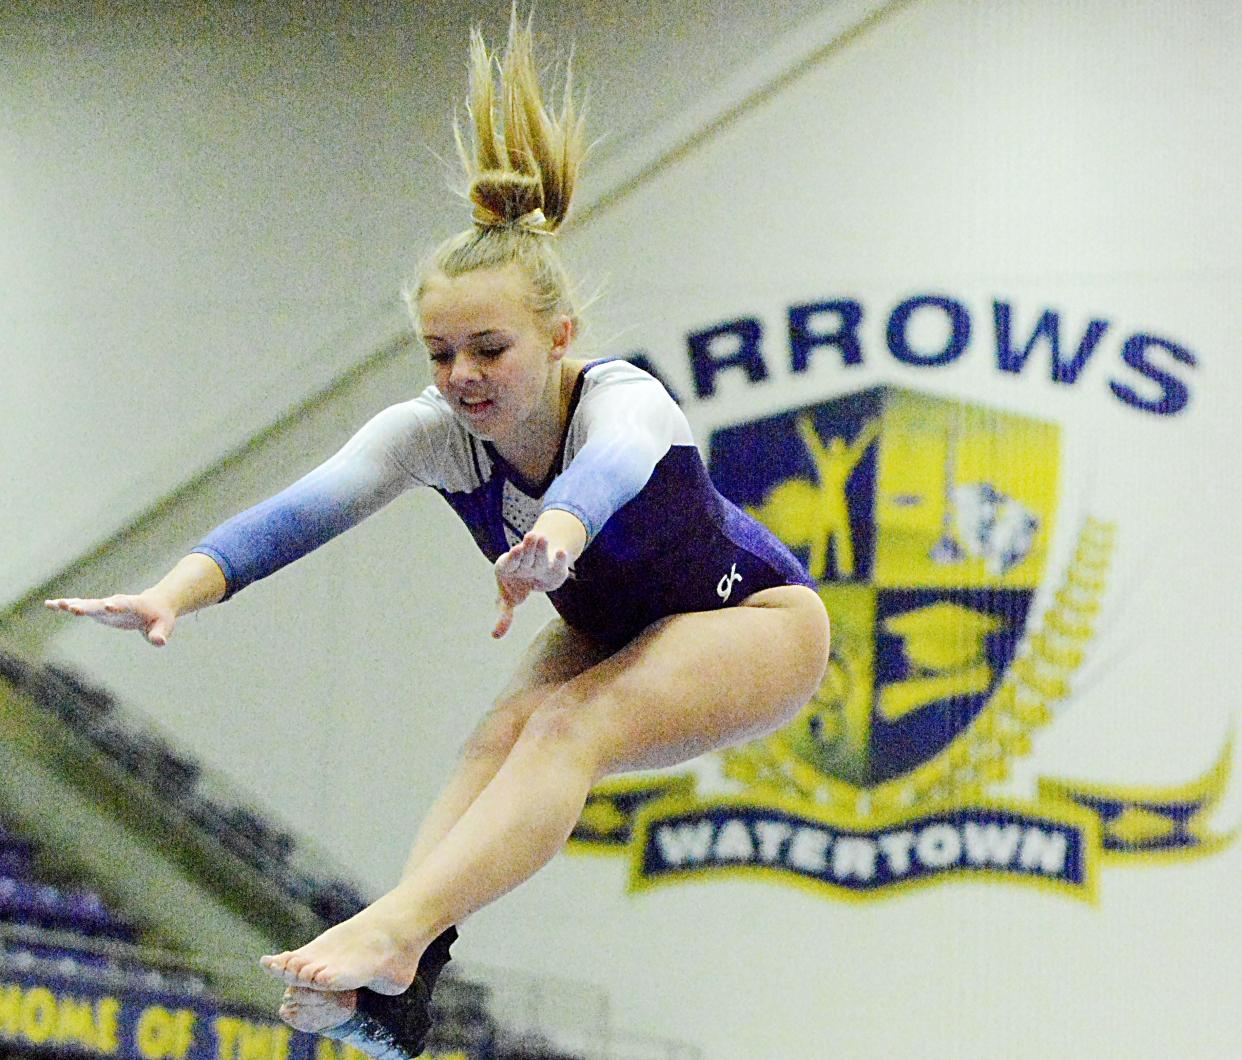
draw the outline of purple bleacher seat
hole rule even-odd
[[[170,747],[160,746],[150,778],[157,789],[167,796],[173,798],[182,798],[190,794],[202,775],[202,768],[201,764],[174,751]]]
[[[77,888],[63,895],[61,906],[65,913],[87,933],[110,937],[125,941],[134,941],[139,933],[137,926],[113,910],[108,908],[98,894],[88,889]]]
[[[6,950],[3,954],[4,964],[20,971],[29,971],[39,964],[39,958],[28,950],[24,948]]]
[[[6,838],[0,840],[0,875],[10,877],[27,878],[33,873],[31,845]]]
[[[58,887],[49,883],[34,881],[29,898],[29,908],[36,917],[50,921],[57,921],[61,919],[63,914],[62,893]]]
[[[19,897],[23,891],[23,887],[27,886],[26,881],[6,874],[0,877],[0,918],[7,918],[8,911],[19,904]]]
[[[66,892],[51,884],[4,876],[0,880],[0,920],[89,936],[107,937],[126,942],[134,942],[138,935],[137,927],[109,910],[95,892],[78,889]]]
[[[166,799],[173,801],[184,799],[191,795],[201,776],[202,768],[200,764],[178,753],[162,739],[132,728],[113,718],[106,723],[94,727],[86,733],[92,741],[128,772],[142,780]]]
[[[60,912],[71,920],[80,929],[89,934],[97,932],[108,927],[114,920],[99,895],[91,891],[79,889],[64,894],[59,904]]]
[[[6,876],[0,878],[0,917],[7,920],[23,922],[31,918],[37,905],[36,896],[37,886],[35,882],[16,877]]]
[[[82,970],[107,970],[114,962],[104,954],[74,948],[66,945],[50,944],[43,944],[35,942],[26,942],[21,945],[23,950],[34,955],[39,960],[49,964],[56,964],[71,960]]]
[[[28,972],[38,972],[113,984],[118,982],[145,989],[162,989],[196,995],[205,993],[208,985],[203,978],[193,973],[155,969],[142,961],[74,948],[65,945],[24,942],[8,946],[0,955],[0,966]]]

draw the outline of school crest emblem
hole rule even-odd
[[[584,850],[632,850],[635,887],[723,872],[756,872],[858,898],[961,875],[1027,881],[1092,898],[1103,857],[1204,854],[1228,841],[1205,825],[1227,782],[1229,747],[1211,773],[1180,790],[1120,789],[1044,779],[1034,800],[997,793],[1015,760],[1031,753],[1035,733],[1069,703],[1074,675],[1090,651],[1116,537],[1115,526],[1087,517],[1069,529],[1075,544],[1066,568],[1053,572],[1051,559],[1060,501],[1060,427],[1041,420],[885,385],[716,431],[709,443],[710,470],[719,490],[767,525],[805,562],[834,622],[830,668],[816,696],[789,726],[718,758],[734,791],[706,795],[690,776],[614,782],[596,788],[571,843]]]

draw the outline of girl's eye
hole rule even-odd
[[[477,349],[475,355],[488,360],[495,360],[504,354],[509,347],[505,345],[482,347]],[[450,351],[429,351],[429,358],[432,363],[438,365],[450,364],[454,358],[454,354]]]

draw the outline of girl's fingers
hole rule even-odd
[[[521,597],[517,596],[506,580],[498,579],[498,595],[496,603],[499,613],[492,633],[493,639],[498,639],[504,636],[510,627],[515,606],[521,602]]]
[[[512,623],[513,613],[513,607],[502,600],[500,603],[500,613],[492,633],[493,639],[499,639],[506,635]]]
[[[539,546],[539,539],[532,534],[528,534],[521,544],[522,552],[521,551],[520,571],[523,576],[528,576],[538,562]]]
[[[117,594],[103,599],[83,598],[61,598],[44,601],[49,609],[64,611],[78,616],[89,617],[100,623],[113,628],[140,631],[151,644],[163,647],[171,635],[174,619],[157,608],[150,607],[142,597]]]
[[[521,568],[525,551],[526,540],[524,539],[515,545],[498,559],[496,563],[496,570],[498,574],[513,575]]]
[[[551,591],[561,586],[568,575],[569,557],[566,550],[558,549],[553,555],[550,551],[548,539],[543,535],[530,532],[496,561],[495,569],[499,590],[498,607],[500,611],[492,636],[498,639],[506,634],[511,626],[514,611],[533,591]]]
[[[107,611],[115,613],[126,610],[126,608],[113,605],[114,597],[104,600],[88,598],[66,598],[54,600],[45,601],[46,605],[53,609],[66,610],[78,615],[95,614]]]
[[[549,544],[546,538],[540,536],[536,541],[531,569],[531,577],[543,579],[550,570],[554,561],[550,551]]]

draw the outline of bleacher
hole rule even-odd
[[[207,980],[184,955],[144,944],[140,926],[108,904],[100,894],[84,883],[51,879],[41,866],[37,843],[13,832],[10,825],[0,821],[0,968],[32,976],[91,981],[111,988],[124,987],[169,991],[189,997],[205,996],[208,988]]]
[[[316,1037],[294,1033],[264,1012],[230,998],[212,956],[169,944],[167,924],[157,929],[102,893],[98,883],[66,873],[63,857],[0,817],[0,1050],[46,1058],[64,1053],[108,1055],[130,1060],[344,1060],[345,1052]],[[207,890],[236,885],[239,861],[264,883],[228,896],[262,927],[287,926],[285,946],[351,915],[367,903],[361,889],[304,842],[121,705],[107,692],[65,666],[32,664],[0,648],[0,681],[19,694],[85,756],[73,779],[87,777],[104,802],[122,803],[117,793],[98,790],[100,780],[116,779],[119,792],[142,793],[149,832],[165,852],[191,851],[178,862]],[[480,1060],[579,1060],[584,1054],[559,1048],[552,1035],[528,1024],[507,1029],[492,1012],[491,988],[450,966],[439,982],[433,1007],[435,1021],[427,1055]],[[182,1012],[196,1030],[176,1049],[150,1046],[152,1013]],[[109,1045],[106,1020],[113,1020],[118,1040]],[[157,1034],[176,1035],[171,1025]]]

